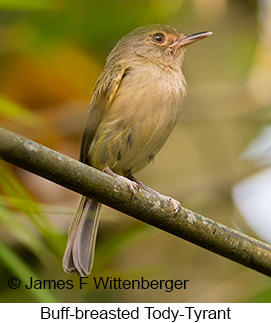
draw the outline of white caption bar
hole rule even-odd
[[[220,303],[191,303],[186,304],[182,303],[146,303],[148,304],[124,303],[120,304],[114,303],[95,303],[91,304],[83,303],[62,303],[56,304],[52,303],[44,304],[37,303],[25,304],[17,304],[8,303],[4,304],[0,304],[0,322],[26,322],[30,323],[47,322],[110,322],[114,321],[127,322],[170,322],[174,323],[191,322],[199,323],[206,322],[216,322],[218,321],[236,323],[245,322],[267,322],[270,318],[270,304],[266,303],[262,304]]]

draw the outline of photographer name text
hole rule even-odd
[[[158,290],[162,290],[166,292],[171,292],[175,290],[186,290],[190,284],[188,279],[181,280],[181,279],[174,280],[170,279],[166,280],[165,279],[157,280],[150,280],[143,277],[136,279],[123,279],[120,277],[93,277],[80,277],[79,280],[74,281],[70,279],[68,280],[63,280],[45,279],[41,280],[30,277],[28,283],[22,285],[20,279],[16,277],[11,277],[8,282],[8,286],[12,289],[22,288],[22,287],[28,290],[34,289],[41,290],[60,290],[65,289],[67,290],[75,288],[83,289],[89,286],[98,290],[126,290],[130,289],[137,290],[144,290],[149,289]]]

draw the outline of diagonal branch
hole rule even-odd
[[[200,215],[183,207],[176,215],[171,204],[141,189],[133,196],[124,183],[113,177],[28,139],[4,129],[0,127],[0,158],[65,187],[81,194],[95,199],[102,203],[118,210],[144,222],[166,231],[202,247],[253,269],[271,277],[271,246],[235,230]]]

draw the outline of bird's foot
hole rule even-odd
[[[162,198],[171,203],[174,209],[175,214],[179,212],[181,208],[181,203],[175,199],[171,197],[161,194],[157,192],[158,193],[157,196]]]
[[[137,190],[138,192],[139,187],[138,183],[121,175],[117,174],[114,172],[108,167],[106,167],[104,171],[109,175],[110,175],[120,180],[125,183],[128,187],[131,193],[135,194],[136,192]]]
[[[162,199],[166,200],[166,201],[171,203],[174,209],[175,215],[181,208],[181,203],[173,198],[162,194],[149,187],[142,182],[137,179],[132,175],[130,175],[129,178],[130,178],[132,182],[137,183],[138,186],[151,193]]]

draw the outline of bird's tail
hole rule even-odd
[[[82,196],[78,207],[72,221],[69,229],[67,245],[62,263],[64,271],[69,274],[77,273],[81,276],[86,276],[90,274],[93,264],[96,239],[99,221],[99,215],[100,203],[96,201],[83,196]]]

